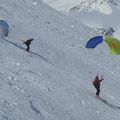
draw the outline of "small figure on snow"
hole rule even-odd
[[[23,45],[24,44],[27,46],[26,51],[28,51],[29,53],[30,49],[30,45],[33,40],[33,38],[28,39],[27,41],[23,41]]]
[[[99,96],[100,92],[100,82],[101,84],[102,80],[104,80],[103,76],[102,75],[100,80],[98,74],[95,78],[95,81],[94,79],[93,84],[97,91],[96,92],[96,96],[100,97]]]

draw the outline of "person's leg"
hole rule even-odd
[[[29,45],[27,45],[27,49],[25,50],[29,51],[30,49]]]
[[[96,86],[95,88],[97,89],[96,94],[98,97],[100,93],[100,87]]]

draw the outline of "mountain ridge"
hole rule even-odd
[[[95,9],[101,12],[106,14],[110,14],[112,11],[111,12],[111,7],[120,6],[120,5],[119,1],[111,0],[70,0],[65,2],[60,0],[57,1],[57,2],[53,0],[43,0],[44,2],[56,9],[63,12],[64,13],[68,13],[68,15],[70,11],[76,12],[83,11],[87,11],[87,12],[91,11]]]

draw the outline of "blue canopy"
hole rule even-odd
[[[87,42],[86,47],[87,48],[94,48],[99,44],[103,42],[103,37],[101,36],[97,36],[93,38],[92,38]]]
[[[7,22],[3,20],[0,20],[0,37],[3,37],[8,36],[9,30],[9,26]]]

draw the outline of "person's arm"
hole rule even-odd
[[[103,76],[102,78],[101,76],[100,82],[104,80]]]
[[[104,80],[103,75],[101,76],[101,80]]]
[[[98,81],[102,82],[104,80],[102,79]]]
[[[26,41],[20,40],[24,43],[22,44],[26,44]]]

